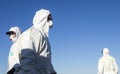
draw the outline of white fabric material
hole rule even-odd
[[[109,55],[109,49],[108,48],[104,48],[103,51],[103,56],[99,59],[98,66],[98,74],[117,74],[118,72],[118,66],[117,66],[115,58]]]
[[[13,43],[10,49],[9,55],[8,58],[8,71],[14,67],[15,65],[16,63],[16,65],[20,63],[19,62],[18,56],[19,58],[17,47],[18,45],[16,41],[15,43]]]
[[[51,21],[47,21],[47,18],[50,13],[50,11],[48,10],[42,9],[38,11],[37,11],[33,19],[33,26],[37,28],[42,29],[42,30],[47,37],[48,35],[48,33],[50,28],[53,24],[54,23],[50,20]]]
[[[103,51],[103,56],[108,55],[109,55],[109,49],[108,48],[104,48]]]
[[[11,27],[9,31],[14,31],[16,34],[16,36],[12,38],[13,40],[12,41],[13,43],[10,49],[8,59],[8,71],[13,67],[17,67],[19,64],[19,58],[18,60],[19,56],[17,53],[18,53],[17,49],[18,45],[17,40],[19,37],[21,33],[21,31],[16,25],[15,27]],[[11,37],[11,36],[10,35],[10,37]],[[15,66],[15,64],[16,64],[16,65]]]
[[[31,74],[29,73],[34,74],[52,74],[50,73],[55,72],[52,66],[51,61],[51,50],[49,42],[47,38],[43,36],[42,32],[39,30],[33,27],[29,29],[22,34],[19,39],[19,50],[20,54],[19,52],[20,56],[20,67],[18,71],[14,73],[17,74]],[[24,43],[26,44],[23,44]]]
[[[18,54],[19,54],[19,58],[18,57],[15,59],[19,59],[20,62],[20,66],[15,68],[17,69],[16,70],[14,74],[50,74],[55,72],[55,70],[53,68],[51,61],[51,49],[48,38],[48,34],[50,26],[52,21],[47,21],[47,18],[50,13],[48,10],[40,9],[42,10],[37,11],[37,12],[34,18],[33,19],[33,26],[21,34],[18,40],[17,39],[17,44],[20,46],[17,46],[18,52],[15,53]],[[36,19],[38,18],[40,17],[40,19]]]
[[[14,26],[16,27],[11,27],[9,31],[12,31],[16,33],[16,35],[17,36],[13,37],[10,36],[10,39],[12,39],[12,42],[15,42],[20,35],[21,33],[21,31],[18,26]]]

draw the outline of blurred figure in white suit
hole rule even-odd
[[[102,52],[103,56],[99,59],[98,66],[98,74],[118,74],[118,65],[117,67],[116,61],[114,57],[110,56],[109,51],[109,49],[107,48],[103,48]]]

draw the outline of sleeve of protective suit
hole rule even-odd
[[[49,59],[50,53],[49,46],[46,40],[48,39],[44,37],[43,37],[42,33],[38,29],[32,28],[30,30],[23,33],[21,38],[20,41],[20,46],[19,44],[20,48],[19,47],[20,51],[19,49],[20,55],[20,66],[21,66],[19,70],[20,71],[18,71],[14,74],[50,74],[49,61],[50,61]]]
[[[102,58],[100,58],[98,62],[98,74],[103,74],[103,65]]]
[[[50,62],[50,68],[51,74],[53,73],[54,74],[54,73],[57,74],[52,64],[51,59]]]
[[[51,49],[48,38],[47,36],[43,35],[44,34],[41,30],[37,29],[34,27],[33,28],[31,32],[31,38],[33,42],[35,50],[37,54],[37,58],[38,58],[40,59],[36,59],[38,64],[38,67],[41,69],[37,69],[40,71],[41,70],[44,72],[41,74],[45,74],[43,73],[48,74],[55,73],[55,69],[54,71],[51,61]]]
[[[36,73],[35,72],[35,60],[34,62],[35,58],[35,54],[34,50],[32,46],[32,41],[30,39],[29,33],[30,34],[29,30],[27,31],[25,31],[21,36],[19,40],[19,48],[18,46],[19,52],[20,66],[21,67],[17,70],[16,70],[14,74],[38,74]]]
[[[56,73],[57,74],[53,67],[52,63],[50,63],[50,66],[51,74],[54,73]]]
[[[36,71],[37,73],[35,74],[50,74],[48,70],[48,65],[49,67],[48,61],[49,63],[49,56],[48,58],[50,51],[48,50],[49,46],[47,44],[47,40],[46,42],[47,37],[46,39],[42,34],[43,34],[40,30],[33,27],[31,30],[31,32],[30,37],[33,42],[33,44],[36,54],[36,60],[35,58],[36,62],[36,66],[37,64],[36,68],[37,70]]]
[[[117,74],[118,72],[118,64],[117,66],[116,61],[113,57],[114,69],[116,73]]]

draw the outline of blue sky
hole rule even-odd
[[[118,0],[65,0],[22,0],[18,1],[14,0],[1,0],[0,3],[0,55],[0,74],[4,74],[6,73],[7,65],[7,59],[9,51],[9,49],[12,43],[10,42],[9,38],[5,34],[5,32],[9,30],[10,27],[14,26],[18,26],[24,31],[30,27],[32,26],[32,20],[34,15],[36,11],[42,8],[50,10],[52,14],[53,18],[53,27],[50,31],[50,35],[49,37],[52,49],[52,61],[55,69],[58,73],[59,74],[96,74],[97,72],[97,67],[98,59],[102,56],[101,52],[102,48],[107,47],[110,49],[110,54],[115,57],[117,62],[118,66],[120,66],[120,18],[120,1]]]

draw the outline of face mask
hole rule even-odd
[[[52,28],[53,23],[51,22],[53,21],[49,21],[47,22],[46,23],[44,27],[43,26],[44,30],[44,31],[48,37],[48,35],[49,29]]]
[[[18,39],[17,38],[15,34],[11,34],[13,35],[10,35],[10,39],[13,43],[14,42]]]

